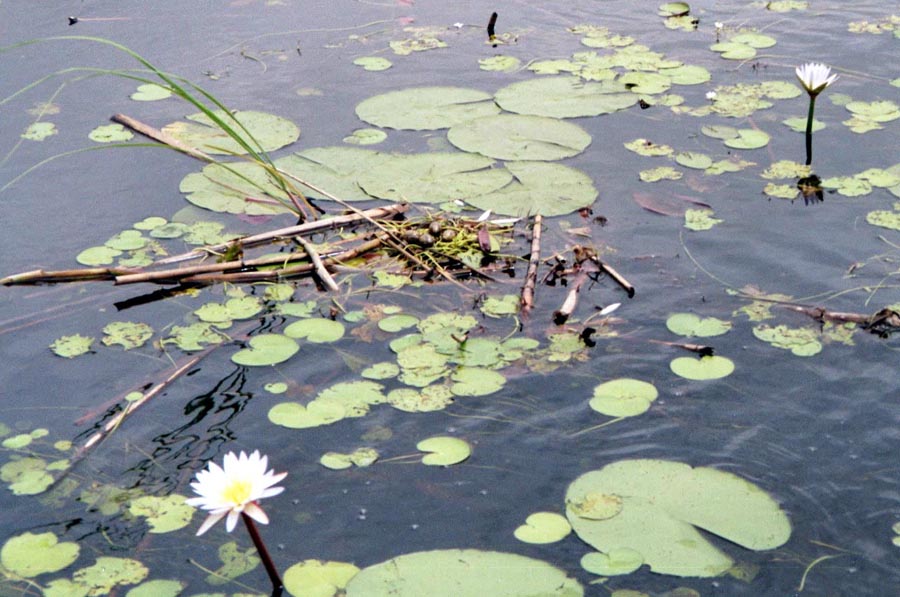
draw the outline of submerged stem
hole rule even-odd
[[[283,582],[260,535],[253,519],[242,511],[241,517],[250,535],[258,554],[262,561],[268,574],[273,586],[272,597],[281,597],[283,590]]]

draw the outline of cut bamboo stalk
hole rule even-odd
[[[113,280],[116,276],[127,274],[136,270],[129,268],[85,268],[80,269],[48,271],[41,269],[16,274],[0,279],[0,284],[8,286],[15,285],[26,285],[44,283],[81,281],[98,281]]]
[[[324,265],[318,253],[307,240],[301,236],[297,236],[295,240],[300,243],[308,256],[314,267],[315,274],[326,289],[332,292],[339,292],[340,290],[333,278]]]

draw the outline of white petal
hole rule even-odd
[[[233,531],[235,527],[240,516],[240,511],[233,509],[228,512],[226,523],[226,529],[229,533]]]
[[[269,520],[267,516],[263,510],[257,504],[253,503],[248,503],[244,510],[246,514],[258,522],[262,524],[268,524]]]
[[[198,530],[195,536],[199,536],[203,534],[208,530],[226,514],[222,512],[220,513],[212,513],[207,517]]]

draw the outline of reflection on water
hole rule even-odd
[[[891,526],[899,519],[897,339],[856,332],[850,345],[833,338],[813,357],[799,357],[755,338],[747,315],[734,313],[749,302],[724,291],[749,285],[833,310],[868,313],[899,301],[895,283],[898,237],[864,222],[870,209],[890,209],[896,198],[883,187],[858,200],[833,191],[826,179],[894,165],[897,122],[884,122],[884,130],[857,135],[841,123],[850,113],[828,99],[838,92],[866,102],[896,98],[890,34],[850,34],[847,23],[885,19],[883,2],[815,3],[814,10],[776,14],[740,1],[693,7],[700,20],[697,32],[668,30],[654,11],[625,2],[465,3],[347,2],[230,3],[211,14],[177,2],[154,3],[128,15],[89,5],[70,31],[64,8],[38,4],[31,13],[4,2],[5,44],[35,36],[74,33],[105,36],[127,43],[165,68],[197,80],[235,108],[267,110],[300,123],[303,135],[294,150],[336,145],[360,125],[352,110],[358,102],[383,91],[417,85],[459,85],[491,92],[533,74],[479,71],[477,60],[502,53],[529,60],[563,58],[584,49],[565,27],[593,22],[713,73],[712,84],[676,88],[690,106],[708,105],[704,94],[715,86],[793,79],[793,67],[810,59],[833,65],[842,77],[818,100],[815,174],[792,180],[813,211],[798,201],[766,200],[758,173],[775,161],[802,157],[805,140],[780,122],[806,112],[806,97],[776,101],[774,107],[740,119],[711,117],[716,124],[765,130],[773,138],[765,148],[736,153],[758,165],[735,175],[712,177],[693,169],[677,182],[641,183],[637,172],[667,162],[623,149],[637,137],[726,159],[733,152],[697,132],[708,120],[655,106],[575,121],[594,138],[589,150],[565,163],[590,174],[601,194],[593,212],[608,223],[593,236],[638,291],[631,301],[608,279],[583,290],[577,317],[586,318],[599,306],[622,301],[616,338],[593,337],[597,344],[552,373],[538,373],[521,364],[510,368],[507,386],[496,395],[462,398],[446,411],[410,414],[379,404],[368,415],[317,428],[291,431],[271,424],[266,415],[279,400],[306,401],[335,382],[355,381],[368,363],[394,360],[386,334],[347,336],[336,345],[304,345],[298,356],[278,368],[244,369],[231,364],[229,348],[204,360],[114,430],[41,500],[6,493],[0,497],[2,536],[48,531],[83,545],[77,567],[90,566],[97,554],[139,558],[151,568],[151,578],[177,578],[189,583],[188,594],[210,590],[200,566],[217,569],[221,530],[194,540],[191,528],[155,536],[126,510],[131,495],[188,492],[192,474],[226,450],[260,449],[278,470],[290,470],[285,492],[266,508],[274,523],[264,531],[281,569],[308,558],[370,564],[418,550],[463,546],[515,552],[552,562],[587,584],[592,579],[577,563],[588,547],[574,536],[552,545],[522,545],[511,534],[532,511],[563,511],[566,486],[580,474],[625,458],[664,458],[733,472],[772,493],[792,519],[793,537],[779,550],[757,553],[714,539],[736,561],[761,567],[755,579],[680,579],[639,571],[606,584],[656,594],[686,585],[705,595],[795,595],[809,565],[804,594],[885,595],[900,582]],[[94,333],[117,318],[149,321],[158,329],[178,324],[206,298],[174,297],[141,304],[138,290],[86,285],[56,288],[9,288],[0,292],[2,419],[14,435],[46,427],[51,433],[25,450],[48,461],[65,457],[52,443],[65,438],[79,447],[118,414],[125,393],[148,389],[173,370],[169,357],[151,348],[131,353],[103,348],[71,362],[55,357],[45,348],[62,334]],[[2,273],[71,267],[71,256],[150,215],[169,216],[184,206],[177,182],[199,165],[170,152],[139,149],[81,154],[50,162],[0,195]],[[180,117],[185,108],[164,102],[137,108],[128,102],[131,84],[109,78],[72,84],[57,96],[59,138],[22,144],[0,168],[0,184],[49,155],[83,146],[85,134],[123,106],[158,124]],[[704,341],[737,363],[734,374],[719,381],[691,381],[675,376],[667,366],[679,351],[654,341],[677,341],[664,324],[677,311],[734,321],[732,332]],[[372,445],[387,459],[413,453],[417,441],[438,434],[460,435],[474,446],[469,462],[445,469],[395,462],[331,472],[318,465],[321,454]],[[352,311],[373,303],[395,304],[418,316],[451,309],[480,317],[477,335],[506,337],[517,329],[514,320],[483,318],[457,290],[434,285],[408,292],[348,296],[343,306]],[[49,45],[5,55],[4,98],[38,76],[73,64],[122,65],[128,61],[85,44]],[[594,385],[621,376],[651,381],[661,393],[648,412],[582,433],[608,419],[587,407]],[[703,232],[683,231],[681,220],[647,212],[630,199],[635,191],[690,196],[711,205],[723,223]],[[746,27],[763,28],[778,41],[749,62],[724,60],[707,49],[718,34]],[[449,47],[395,59],[386,45],[410,25],[446,27]],[[541,286],[524,334],[546,341],[551,315],[565,299],[567,288]],[[582,244],[579,215],[548,220],[544,255]],[[23,130],[32,119],[24,112],[56,87],[27,92],[0,114],[2,130]],[[390,131],[386,148],[411,153],[443,142],[443,134]],[[384,73],[364,72],[351,61],[365,55],[389,55],[396,64]],[[497,33],[515,32],[515,45],[485,45],[485,26],[496,9]],[[814,320],[772,306],[778,322],[794,328],[816,326]],[[484,290],[493,294],[518,293],[519,276]],[[266,590],[261,568],[239,579],[257,591]],[[283,319],[265,314],[253,334],[283,327]],[[288,383],[287,394],[275,396],[262,389],[275,380]],[[90,21],[90,17],[131,17],[125,21]],[[131,306],[117,316],[115,302]]]

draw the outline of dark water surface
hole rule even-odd
[[[716,178],[688,169],[681,182],[641,183],[638,171],[663,164],[624,150],[623,143],[640,137],[725,158],[725,147],[698,132],[708,122],[748,128],[749,120],[674,115],[663,107],[574,120],[593,136],[591,148],[565,163],[590,174],[601,194],[593,210],[609,222],[593,229],[593,243],[614,249],[608,258],[639,290],[630,302],[609,279],[585,292],[577,314],[584,319],[594,306],[621,301],[619,338],[600,341],[587,358],[545,375],[515,367],[503,391],[486,397],[462,399],[445,411],[413,415],[381,405],[365,417],[302,432],[273,426],[265,415],[278,398],[261,390],[266,382],[291,380],[290,399],[301,400],[336,382],[359,380],[357,361],[393,360],[385,334],[367,346],[348,335],[336,345],[304,345],[296,357],[274,370],[237,368],[224,347],[134,415],[69,473],[80,484],[69,496],[20,497],[0,488],[0,538],[49,531],[82,545],[81,558],[68,570],[36,579],[43,585],[105,555],[139,558],[150,568],[150,577],[187,582],[185,593],[267,591],[261,567],[225,587],[210,587],[198,566],[218,568],[217,549],[229,539],[250,547],[241,532],[228,537],[220,527],[194,540],[196,524],[171,534],[149,535],[143,521],[93,510],[74,498],[93,482],[156,494],[187,493],[193,472],[229,450],[262,450],[286,477],[284,494],[263,504],[275,523],[262,529],[282,569],[305,559],[348,561],[364,567],[413,551],[458,547],[508,551],[546,560],[581,580],[590,596],[628,587],[656,595],[686,585],[705,595],[900,595],[900,553],[890,527],[900,519],[900,419],[897,341],[857,332],[854,346],[832,343],[814,357],[800,358],[755,339],[748,318],[731,313],[748,303],[724,292],[747,284],[839,311],[870,313],[897,302],[898,233],[866,224],[867,211],[890,208],[896,198],[883,188],[856,199],[830,193],[816,206],[764,197],[759,170],[780,159],[803,160],[803,137],[782,126],[781,119],[806,114],[805,96],[753,114],[751,123],[773,135],[768,147],[741,153],[759,167]],[[794,79],[793,66],[812,60],[834,65],[842,78],[819,99],[815,116],[829,126],[815,135],[816,169],[823,177],[892,166],[898,159],[898,120],[860,136],[841,124],[849,112],[827,100],[832,91],[861,100],[898,100],[896,37],[847,32],[848,22],[883,19],[897,6],[884,2],[813,2],[810,11],[776,14],[748,1],[692,3],[701,30],[693,33],[664,29],[655,2],[402,2],[300,1],[213,3],[0,3],[0,45],[55,35],[92,35],[123,42],[162,68],[200,83],[231,107],[271,112],[299,123],[301,140],[279,153],[336,145],[361,124],[352,111],[361,100],[384,91],[418,85],[457,85],[491,92],[534,74],[483,72],[476,61],[503,52],[523,60],[562,58],[584,49],[565,28],[582,22],[604,25],[673,58],[708,67],[712,83],[672,88],[695,107],[715,85]],[[519,543],[511,533],[533,511],[563,512],[566,486],[580,474],[626,458],[661,458],[730,471],[757,484],[776,498],[791,518],[793,537],[779,550],[755,553],[714,538],[734,559],[761,566],[750,583],[731,578],[683,579],[640,571],[595,586],[578,561],[590,549],[575,536],[544,546]],[[159,331],[222,291],[155,302],[117,314],[114,304],[148,290],[102,284],[4,288],[0,293],[0,420],[16,433],[50,429],[35,453],[52,454],[54,440],[83,441],[113,414],[122,395],[168,377],[172,361],[150,346],[130,352],[106,348],[69,362],[46,349],[56,337],[77,333],[97,336],[110,320],[145,320]],[[74,255],[150,215],[171,216],[186,205],[177,184],[199,164],[175,152],[139,148],[84,152],[51,161],[0,192],[0,273],[74,267]],[[0,187],[51,155],[88,146],[87,133],[119,111],[160,126],[192,111],[173,100],[138,104],[128,99],[135,83],[110,76],[75,82],[68,73],[0,105],[0,160],[34,118],[25,111],[69,81],[55,99],[59,134],[41,142],[24,141],[0,166]],[[687,311],[734,321],[733,331],[708,342],[737,364],[732,376],[699,383],[674,376],[667,364],[683,352],[645,340],[679,340],[664,327],[669,314]],[[0,101],[45,74],[75,66],[131,68],[130,58],[97,44],[58,40],[0,53]],[[418,440],[443,433],[461,436],[475,446],[469,462],[447,469],[389,462],[335,473],[317,464],[322,453],[373,445],[387,457],[412,453]],[[608,420],[587,406],[594,385],[621,376],[654,382],[661,395],[647,413],[574,438],[571,433]],[[648,213],[631,200],[633,192],[688,195],[712,205],[723,223],[704,233],[684,229],[681,220]],[[725,61],[709,50],[716,22],[762,29],[779,41],[752,62]],[[346,299],[352,309],[374,302],[400,305],[413,314],[469,309],[472,299],[452,288],[429,289]],[[388,41],[405,37],[406,16],[417,26],[445,26],[448,48],[400,57],[387,50]],[[525,333],[544,342],[567,289],[541,287]],[[591,225],[576,214],[548,220],[544,255],[579,242],[561,227]],[[425,151],[445,133],[391,132],[383,150]],[[496,9],[499,32],[518,32],[518,44],[496,50],[484,44],[483,25]],[[378,54],[395,62],[386,73],[364,72],[352,60]],[[514,333],[513,319],[484,321],[493,336]],[[810,326],[806,316],[777,310],[775,323]],[[8,581],[0,594],[37,594],[35,588]],[[518,293],[524,268],[516,277],[488,293]],[[361,437],[382,426],[394,435],[377,443]],[[270,315],[254,331],[281,327],[282,320]],[[836,556],[814,565],[797,593],[806,567],[821,556]],[[252,224],[230,220],[235,229],[254,231]],[[297,296],[315,296],[306,281]],[[4,448],[3,463],[18,452]],[[69,28],[70,13],[83,19]]]

